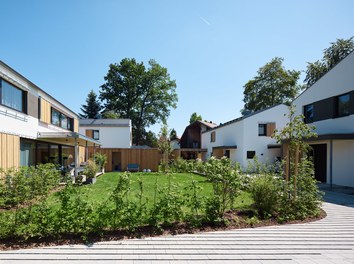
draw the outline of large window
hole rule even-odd
[[[0,80],[0,100],[1,104],[13,109],[25,113],[27,112],[26,105],[26,100],[27,95],[25,91],[19,89],[5,81],[1,79]]]
[[[72,132],[73,125],[72,127],[73,119],[68,117],[62,113],[57,110],[53,108],[51,110],[51,124],[58,126],[64,129],[71,130]]]
[[[313,104],[308,104],[310,105],[305,105],[304,108],[304,116],[305,118],[304,122],[307,123],[312,123],[314,120],[314,108]]]
[[[30,166],[35,165],[35,145],[34,141],[29,140],[25,139],[21,139],[20,144],[20,165],[23,166]]]
[[[350,95],[349,93],[347,94],[341,95],[337,97],[337,115],[338,117],[343,116],[349,115],[350,113]]]

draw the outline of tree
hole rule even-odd
[[[79,109],[83,112],[83,114],[79,113],[79,116],[82,118],[87,118],[94,119],[99,118],[102,107],[98,100],[97,101],[97,96],[95,92],[92,90],[91,90],[88,95],[86,101],[86,105],[81,105],[83,106]]]
[[[175,129],[172,129],[170,133],[170,137],[169,135],[170,140],[176,139],[177,137],[177,133]]]
[[[144,145],[152,147],[158,147],[158,143],[157,145],[158,140],[155,133],[151,131],[145,131],[145,129],[142,136],[141,145]]]
[[[194,123],[196,121],[200,121],[202,120],[202,116],[197,114],[195,111],[193,114],[192,112],[189,122],[190,124]]]
[[[259,69],[255,78],[247,82],[244,86],[244,108],[241,112],[242,114],[251,113],[260,110],[282,103],[288,103],[296,97],[301,88],[297,83],[300,76],[300,71],[290,70],[286,70],[282,64],[284,59],[276,57]]]
[[[147,69],[143,63],[137,63],[135,59],[124,58],[119,64],[110,64],[108,74],[104,77],[105,82],[101,87],[100,99],[104,101],[106,110],[113,110],[122,118],[128,118],[132,120],[133,136],[133,143],[137,145],[141,144],[145,128],[160,121],[165,122],[170,113],[170,108],[176,108],[176,104],[178,100],[176,89],[176,84],[175,80],[171,80],[170,76],[166,68],[160,66],[156,61],[152,60],[148,62],[149,67]]]
[[[107,111],[103,111],[102,114],[102,118],[107,119],[118,119],[119,117],[119,115],[113,111],[111,110]]]
[[[330,47],[323,51],[323,58],[313,63],[308,63],[306,72],[306,76],[303,83],[306,83],[307,88],[312,85],[326,73],[349,54],[354,50],[354,41],[352,37],[348,39],[337,39],[336,42],[332,42]]]
[[[169,157],[171,154],[173,149],[170,143],[169,135],[171,132],[166,124],[163,124],[158,135],[158,143],[157,141],[158,148],[162,154],[161,167],[164,172],[166,172],[168,168],[168,161]]]

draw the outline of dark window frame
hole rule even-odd
[[[258,124],[258,136],[267,136],[267,124]],[[263,133],[260,133],[259,129],[261,128],[259,127],[263,127],[264,130]]]
[[[215,131],[212,131],[210,135],[211,135],[210,140],[210,142],[215,142],[216,140],[216,135]]]
[[[247,153],[247,159],[253,159],[256,155],[256,151],[247,151],[246,155]]]
[[[336,117],[342,117],[349,116],[350,114],[350,109],[351,95],[350,93],[347,93],[343,94],[336,96]],[[340,98],[347,97],[348,95],[348,99],[347,112],[343,113],[344,112],[340,112]]]
[[[27,91],[24,90],[19,88],[11,83],[1,78],[0,79],[0,105],[4,106],[15,111],[27,114],[28,111],[27,106]],[[2,82],[6,82],[9,86],[21,92],[21,110],[14,108],[8,105],[2,103],[2,92],[3,86]]]
[[[100,130],[93,130],[92,134],[92,138],[96,140],[99,140],[100,136]],[[98,133],[98,137],[95,137],[95,132]]]
[[[60,111],[53,107],[51,107],[51,124],[55,126],[60,127],[60,128],[68,130],[73,131],[73,118],[70,117],[66,115]],[[53,112],[57,112],[59,115],[59,124],[53,123]],[[63,127],[62,120],[63,120],[65,119],[67,120],[66,125],[66,127]]]
[[[306,123],[313,123],[314,121],[314,105],[313,103],[311,104],[306,105],[303,107],[304,123],[308,124]],[[308,108],[312,108],[312,113],[310,116],[308,113]]]

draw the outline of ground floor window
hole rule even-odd
[[[26,139],[21,139],[20,146],[20,166],[29,166],[37,164],[51,163],[63,166],[67,166],[74,162],[74,146],[69,146],[57,144],[38,141]]]

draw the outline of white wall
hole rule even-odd
[[[354,187],[354,164],[353,160],[354,146],[354,140],[334,140],[333,143],[333,184],[341,185],[346,186],[350,186]]]
[[[276,122],[276,128],[279,130],[285,126],[287,119],[284,115],[289,111],[286,105],[279,105],[243,119],[217,128],[213,130],[202,133],[202,148],[207,148],[208,152],[206,158],[209,158],[213,147],[222,146],[231,146],[236,145],[238,149],[230,151],[230,159],[240,163],[241,167],[245,169],[252,160],[247,159],[247,151],[256,151],[256,154],[259,160],[264,163],[273,163],[276,157],[280,156],[280,149],[267,149],[268,144],[276,144],[276,140],[270,137],[262,136],[258,136],[258,124],[271,123]],[[215,142],[210,142],[211,132],[216,132],[216,138]]]
[[[130,148],[132,144],[131,143],[131,128],[129,127],[120,127],[88,126],[82,126],[80,125],[79,129],[79,133],[85,135],[86,135],[86,131],[87,129],[92,130],[99,130],[99,140],[97,140],[101,142],[101,148]]]
[[[340,95],[348,92],[354,90],[354,52],[352,52],[331,70],[321,78],[313,85],[299,96],[293,103],[296,107],[296,114],[303,114],[303,106],[331,97]],[[339,133],[354,133],[354,115],[349,116],[325,120],[314,122],[313,125],[316,126],[316,131],[318,134]]]

